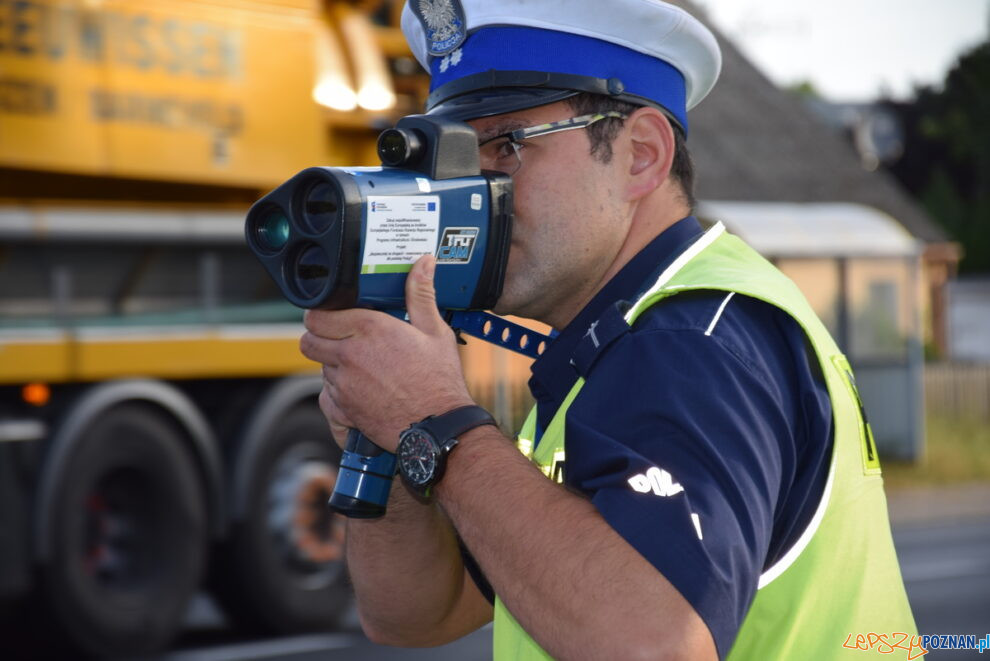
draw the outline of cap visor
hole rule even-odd
[[[554,103],[575,96],[581,92],[573,90],[526,88],[490,88],[472,92],[443,101],[429,110],[426,114],[432,116],[441,116],[453,120],[462,121],[503,114]]]

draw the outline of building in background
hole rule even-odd
[[[949,341],[949,355],[955,360],[990,364],[990,342],[987,337],[990,333],[990,278],[973,276],[952,281],[948,287]]]

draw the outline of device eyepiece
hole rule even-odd
[[[378,155],[384,165],[395,167],[409,166],[419,160],[423,153],[424,143],[417,131],[406,129],[392,128],[384,131],[380,134],[378,142]]]

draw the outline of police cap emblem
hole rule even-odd
[[[411,0],[409,6],[423,26],[429,54],[433,56],[442,56],[459,47],[466,37],[466,23],[463,9],[459,0]]]

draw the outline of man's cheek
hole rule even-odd
[[[522,249],[517,241],[513,239],[510,248],[506,264],[506,269],[503,282],[507,285],[512,282],[514,278],[518,276],[519,269],[521,266],[523,258],[522,253]]]

